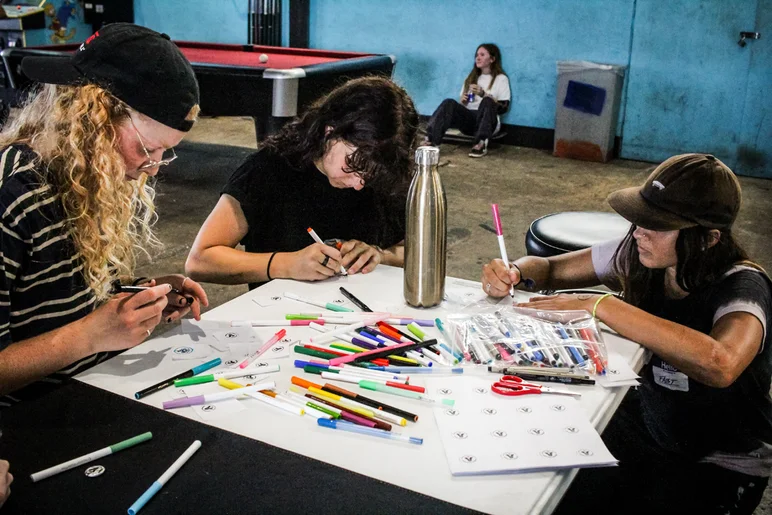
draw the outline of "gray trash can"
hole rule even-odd
[[[558,61],[557,102],[555,126],[554,156],[602,162],[608,161],[612,156],[625,70],[625,66],[602,64],[586,61]]]

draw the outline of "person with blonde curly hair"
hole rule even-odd
[[[156,217],[152,180],[159,168],[177,158],[173,149],[191,128],[198,114],[199,90],[192,67],[168,36],[131,24],[110,24],[91,36],[73,56],[38,56],[25,58],[21,67],[27,76],[43,85],[33,93],[14,121],[0,135],[0,372],[0,405],[31,397],[74,374],[146,339],[161,321],[171,322],[191,311],[199,319],[201,306],[209,303],[201,286],[180,274],[143,281],[131,280],[138,256],[160,245],[151,228]],[[117,281],[146,283],[147,289],[137,294],[110,294]]]

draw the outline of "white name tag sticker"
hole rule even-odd
[[[653,377],[656,384],[674,391],[689,392],[689,380],[687,375],[677,371],[668,371],[656,366],[652,366]]]

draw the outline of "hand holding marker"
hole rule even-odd
[[[307,231],[314,241],[317,243],[324,245],[324,243],[315,231],[310,227],[307,230]],[[347,275],[347,272],[341,263],[340,267],[340,271],[342,275]]]

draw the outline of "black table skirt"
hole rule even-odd
[[[9,460],[15,479],[10,497],[0,514],[78,514],[125,513],[132,504],[197,438],[203,446],[141,511],[141,515],[166,514],[328,513],[334,514],[395,513],[472,513],[470,510],[257,441],[159,410],[82,383],[74,381],[34,401],[21,403],[0,412],[0,458]],[[36,483],[31,483],[30,474],[137,435],[148,431],[154,433],[151,440]],[[87,477],[83,472],[91,465],[102,465],[107,470],[98,477]]]

